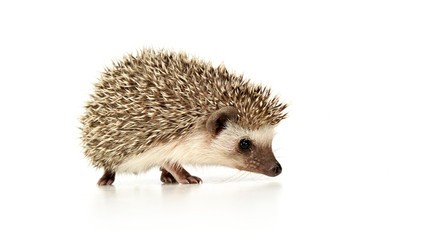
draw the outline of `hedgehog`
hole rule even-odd
[[[258,173],[273,177],[281,174],[282,168],[272,152],[272,142],[276,125],[288,115],[285,111],[287,104],[280,102],[277,95],[271,97],[271,89],[254,83],[240,75],[228,71],[222,63],[217,68],[210,63],[182,52],[146,48],[138,50],[135,54],[125,55],[122,60],[114,61],[112,67],[105,67],[98,82],[94,84],[94,90],[85,106],[85,113],[80,119],[82,132],[81,137],[84,153],[94,168],[103,168],[104,174],[98,181],[97,185],[110,185],[114,182],[116,173],[143,173],[154,167],[159,167],[161,171],[160,180],[164,183],[194,184],[203,182],[199,177],[193,176],[184,169],[182,165],[207,165],[224,166],[250,172]]]

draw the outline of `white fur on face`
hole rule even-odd
[[[241,139],[245,138],[251,140],[255,145],[270,146],[272,145],[272,141],[275,134],[274,127],[272,126],[268,126],[255,130],[251,130],[243,128],[235,124],[229,123],[226,127],[216,138],[212,140],[212,146],[216,148],[229,151],[233,151]]]
[[[133,172],[135,173],[144,172],[155,166],[163,166],[165,162],[192,165],[219,165],[231,167],[235,167],[241,164],[242,156],[236,151],[239,141],[243,138],[249,139],[256,145],[271,146],[273,137],[275,135],[273,126],[269,126],[256,130],[251,130],[245,129],[235,124],[229,124],[215,138],[211,138],[208,132],[204,131],[198,131],[186,137],[185,139],[174,142],[162,144],[140,154],[127,159],[118,167],[117,172]]]

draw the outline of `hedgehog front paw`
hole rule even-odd
[[[161,169],[162,173],[161,177],[161,181],[165,183],[175,183],[177,182],[183,184],[197,184],[202,183],[202,182],[201,178],[194,176],[190,175],[181,165],[176,163],[172,164],[166,163]]]
[[[179,183],[186,184],[197,184],[202,183],[202,179],[198,177],[194,176],[187,176],[187,177],[180,179],[179,178]]]

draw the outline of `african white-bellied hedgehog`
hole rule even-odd
[[[284,111],[287,105],[279,102],[278,97],[271,97],[271,92],[269,88],[256,85],[244,79],[242,75],[230,74],[222,64],[216,68],[210,63],[191,57],[186,54],[163,50],[143,49],[135,55],[128,55],[103,72],[99,82],[95,84],[95,92],[86,106],[86,113],[81,117],[82,129],[82,141],[85,155],[90,159],[93,167],[104,168],[104,174],[97,183],[101,185],[113,184],[116,172],[128,172],[135,173],[144,172],[157,165],[162,170],[161,181],[167,183],[200,183],[201,179],[191,175],[183,169],[182,164],[204,165],[220,165],[271,176],[279,175],[282,169],[272,151],[273,128],[287,115]]]

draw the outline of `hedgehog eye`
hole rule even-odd
[[[243,151],[247,151],[251,148],[252,144],[250,140],[243,138],[245,139],[241,139],[239,143],[239,148]]]

